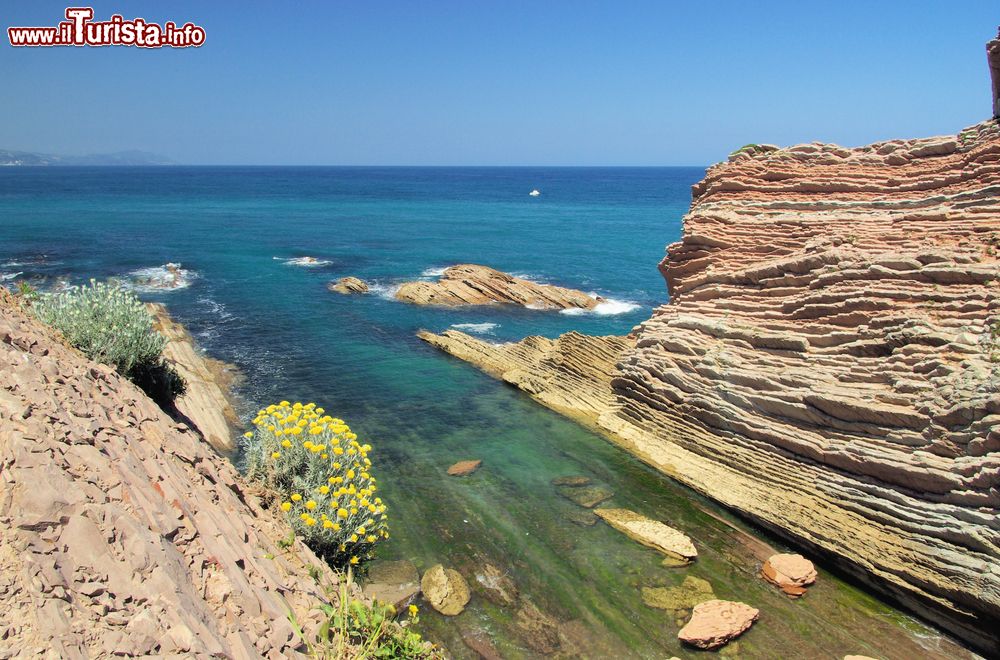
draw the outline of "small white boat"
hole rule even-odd
[[[535,197],[539,196],[541,194],[539,190],[535,189],[533,189],[529,194],[530,196]]]

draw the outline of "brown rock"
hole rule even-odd
[[[856,655],[848,655],[844,656],[843,660],[877,660],[868,656]]]
[[[723,600],[710,600],[694,606],[691,619],[678,633],[678,637],[681,641],[703,649],[715,649],[724,645],[750,628],[759,615],[758,610],[743,603]]]
[[[566,476],[562,477],[558,477],[551,480],[551,483],[555,486],[583,486],[588,485],[592,482],[591,478],[584,476]]]
[[[529,647],[541,654],[552,654],[560,649],[561,643],[558,621],[540,611],[531,601],[525,601],[516,614],[515,625],[521,633]]]
[[[3,467],[0,510],[0,606],[4,649],[21,650],[24,654],[69,657],[176,655],[224,657],[288,657],[300,646],[286,617],[289,606],[308,636],[316,632],[319,614],[314,607],[323,593],[306,568],[315,567],[322,585],[336,585],[335,574],[298,540],[286,549],[276,543],[287,536],[287,524],[253,495],[231,464],[186,425],[176,423],[131,383],[107,367],[89,361],[25,312],[0,288],[0,429],[0,463]]]
[[[364,293],[369,292],[369,287],[367,283],[357,277],[349,276],[341,278],[335,282],[332,282],[327,285],[328,290],[345,295]]]
[[[400,612],[413,601],[420,592],[420,578],[416,566],[409,560],[391,561],[379,560],[371,563],[368,569],[367,579],[363,588],[364,595],[370,599],[391,605]]]
[[[437,564],[426,571],[421,580],[421,587],[424,596],[436,611],[448,616],[455,616],[462,612],[470,599],[470,593],[468,585],[462,575],[452,569],[445,569],[441,564]]]
[[[399,301],[422,305],[462,306],[467,305],[512,304],[541,309],[569,309],[574,308],[591,309],[604,300],[573,289],[534,283],[484,266],[463,264],[449,267],[437,282],[418,281],[405,283],[396,291],[396,297]]]
[[[489,636],[487,632],[483,630],[469,631],[462,630],[462,640],[465,645],[483,660],[503,660],[503,656],[498,652]]]
[[[599,504],[611,498],[615,494],[609,489],[602,486],[559,486],[556,491],[562,496],[582,507],[589,508],[593,508]]]
[[[227,453],[235,449],[234,429],[240,423],[229,394],[241,375],[236,367],[208,357],[199,349],[194,340],[184,327],[173,320],[163,305],[150,302],[147,307],[154,317],[154,328],[168,340],[163,351],[163,357],[185,381],[186,392],[174,401],[174,405],[198,433],[220,452]]]
[[[468,460],[457,462],[448,468],[447,473],[452,476],[466,476],[478,470],[482,464],[482,460]]]
[[[514,605],[519,596],[519,590],[511,577],[492,564],[485,564],[475,575],[475,579],[488,599],[497,604],[504,606]]]
[[[817,577],[817,573],[812,562],[797,554],[774,554],[763,564],[761,574],[768,581],[782,589],[790,597],[796,598],[804,594],[807,586],[814,583]]]
[[[611,526],[644,545],[659,551],[669,557],[690,561],[695,559],[698,553],[694,545],[688,537],[681,532],[662,523],[645,517],[626,509],[620,509],[600,508],[594,512]]]

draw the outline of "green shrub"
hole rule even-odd
[[[317,607],[323,612],[323,619],[314,634],[310,636],[305,633],[289,607],[288,618],[298,638],[305,644],[308,656],[320,660],[363,659],[388,658],[410,660],[443,660],[444,656],[440,650],[411,628],[419,623],[418,608],[410,604],[406,617],[401,621],[396,620],[396,613],[392,606],[375,601],[371,606],[350,596],[352,576],[349,570],[346,581],[342,583],[334,598],[333,588],[325,587],[332,603],[324,602]]]
[[[255,430],[245,434],[243,444],[248,478],[261,482],[278,494],[280,508],[286,515],[292,527],[310,548],[332,565],[340,567],[368,560],[376,543],[388,537],[386,506],[375,494],[377,489],[374,477],[370,474],[371,460],[367,457],[372,446],[357,443],[357,437],[343,421],[326,415],[312,403],[305,404],[283,401],[259,411],[253,422]]]
[[[161,356],[166,340],[153,329],[153,318],[141,301],[132,293],[116,285],[100,283],[91,280],[89,286],[73,287],[66,291],[40,295],[32,306],[35,315],[43,322],[59,330],[68,342],[91,359],[112,366],[121,374],[132,380],[161,405],[168,404],[185,390],[183,379],[168,365],[164,363]]]

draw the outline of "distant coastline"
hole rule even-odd
[[[151,166],[176,165],[174,161],[162,155],[136,150],[123,151],[105,154],[94,154],[79,156],[71,156],[0,149],[0,166]]]

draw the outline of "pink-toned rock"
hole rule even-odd
[[[679,631],[678,637],[681,641],[703,649],[714,649],[724,645],[750,628],[759,615],[759,610],[743,603],[723,600],[710,600],[694,606],[690,621]]]
[[[817,573],[812,562],[798,554],[774,554],[762,566],[761,575],[768,581],[782,589],[790,597],[797,598],[804,594],[807,586],[813,584],[817,577]]]
[[[464,461],[459,461],[448,468],[447,473],[452,476],[466,476],[476,471],[482,465],[482,460],[466,460]]]

